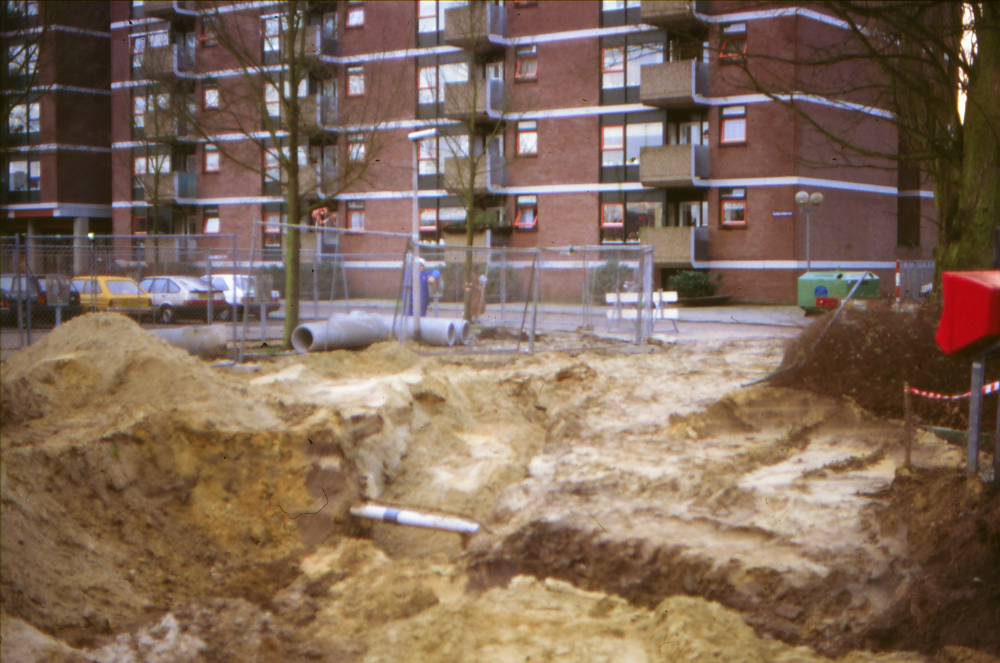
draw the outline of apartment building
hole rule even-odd
[[[0,203],[3,236],[23,235],[29,245],[40,243],[72,243],[71,236],[111,232],[110,72],[110,4],[106,2],[16,2],[5,2],[2,55],[4,59],[3,106],[7,116],[2,128],[2,187]]]
[[[353,231],[339,238],[319,232],[305,237],[302,250],[312,256],[316,240],[344,256],[384,252],[388,233],[409,234],[413,221],[413,146],[407,135],[431,127],[437,132],[416,144],[419,234],[428,243],[464,244],[467,213],[473,207],[482,231],[475,242],[508,247],[653,246],[658,282],[680,269],[707,269],[724,275],[722,291],[742,300],[794,302],[796,279],[810,262],[812,269],[872,269],[888,287],[896,259],[930,258],[935,238],[932,195],[918,173],[888,161],[861,160],[840,151],[787,102],[871,148],[898,150],[898,138],[884,111],[859,98],[832,105],[819,97],[793,94],[800,75],[794,63],[773,64],[759,76],[782,75],[794,87],[778,100],[752,89],[742,63],[746,52],[788,60],[809,44],[836,43],[845,28],[813,7],[732,2],[514,2],[473,4],[428,0],[397,2],[302,2],[302,34],[308,47],[308,72],[296,86],[302,139],[298,145],[304,221]],[[286,214],[279,151],[288,147],[272,122],[287,122],[276,85],[260,91],[220,35],[238,32],[251,48],[242,54],[273,73],[284,68],[290,3],[214,4],[193,2],[111,3],[113,232],[145,242],[157,234],[196,235],[231,232],[266,258],[279,259]],[[799,190],[822,193],[825,201],[807,217],[794,198]]]

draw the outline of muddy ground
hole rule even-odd
[[[742,385],[772,372],[782,361],[785,339],[762,337],[663,344],[635,350],[591,340],[592,349],[522,356],[425,357],[392,343],[349,352],[280,357],[235,368],[213,367],[155,339],[124,317],[98,313],[73,320],[3,364],[0,486],[3,661],[824,661],[996,661],[1000,650],[1000,498],[993,487],[963,473],[964,451],[921,432],[913,451],[913,468],[904,469],[901,422],[873,417],[849,401],[786,388]],[[444,511],[479,520],[484,530],[473,537],[358,521],[347,510],[364,500]]]

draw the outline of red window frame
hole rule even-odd
[[[517,204],[517,214],[514,223],[514,227],[519,230],[537,230],[538,224],[538,210],[537,201],[532,204]],[[524,221],[524,212],[530,209],[532,213],[530,222]]]
[[[626,48],[622,46],[611,47],[603,48],[601,52],[602,78],[601,84],[603,89],[615,89],[625,87],[626,83],[625,77],[626,67]],[[621,85],[613,86],[604,86],[604,76],[608,74],[616,74],[620,73],[622,78]],[[618,64],[608,65],[608,61],[606,55],[607,52],[613,50],[620,51],[621,57]]]
[[[720,145],[739,145],[747,143],[747,123],[746,106],[730,106],[720,108],[720,119],[719,123],[720,129]],[[728,123],[742,121],[743,135],[741,139],[726,139],[726,128]],[[728,109],[742,109],[742,112],[727,115],[725,114]]]
[[[219,234],[221,230],[221,220],[218,212],[205,212],[203,220],[203,234]],[[209,230],[209,225],[211,221],[215,221],[215,230]]]
[[[434,175],[438,174],[438,145],[436,137],[419,140],[418,149],[418,174],[425,175]],[[424,163],[429,163],[433,164],[433,168],[423,168]],[[432,149],[429,150],[424,147],[429,145]]]
[[[365,8],[363,2],[348,2],[346,10],[347,14],[345,23],[345,27],[350,29],[355,28],[360,28],[364,27],[365,15]],[[352,23],[352,17],[356,17],[360,15],[360,21]]]
[[[732,193],[728,194],[720,194],[720,227],[727,228],[747,228],[747,203],[745,189],[740,196]],[[742,220],[726,221],[727,208],[731,210],[742,210]]]
[[[601,206],[601,228],[624,228],[625,214],[625,203],[603,203]],[[609,207],[616,207],[620,209],[621,215],[621,221],[614,223],[608,223],[604,220],[607,218],[606,211]]]
[[[525,81],[538,79],[538,59],[537,46],[531,45],[532,46],[518,47],[516,54],[516,59],[515,80],[520,80]],[[531,63],[530,70],[526,64]]]
[[[346,85],[348,97],[362,97],[365,93],[365,79],[363,66],[347,67]],[[352,80],[360,80],[361,83],[359,92],[352,92],[352,88],[351,84]]]
[[[147,235],[147,217],[143,216],[135,216],[133,219],[133,229],[132,235],[143,236]]]
[[[747,48],[747,27],[745,23],[737,23],[722,26],[720,35],[719,60],[723,62],[737,62],[745,59]]]
[[[213,84],[203,84],[203,109],[216,109],[220,108],[220,104],[219,89],[217,85]],[[210,105],[208,98],[208,93],[215,91],[215,103]]]
[[[265,212],[262,236],[262,241],[265,248],[281,247],[281,216],[280,212]]]
[[[418,67],[417,73],[418,91],[418,103],[438,103],[438,69],[436,65]],[[420,102],[420,92],[424,90],[432,90],[433,101],[429,102]],[[421,72],[428,70],[433,71],[433,84],[424,84],[427,82]]]
[[[203,150],[203,172],[209,173],[220,172],[220,153],[216,147],[208,144],[206,144]],[[216,162],[214,167],[210,168],[209,161],[209,155],[214,153]]]
[[[524,121],[518,122],[516,132],[516,149],[519,156],[538,156],[538,132],[537,121]],[[535,138],[534,147],[533,151],[522,151],[521,146],[521,135],[534,134]],[[529,124],[534,126],[522,128],[522,125],[527,125]]]

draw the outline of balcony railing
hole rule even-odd
[[[448,118],[458,120],[467,120],[473,111],[476,122],[496,122],[503,115],[505,107],[504,90],[504,81],[496,79],[485,80],[481,79],[476,81],[456,83],[450,83],[445,86],[444,116]]]
[[[179,199],[192,199],[197,197],[197,173],[172,172],[159,174],[151,173],[140,176],[144,193],[146,201],[175,202]]]
[[[709,147],[700,145],[667,145],[641,149],[639,176],[641,183],[646,186],[670,188],[692,186],[700,179],[707,179],[709,175]]]
[[[338,175],[337,169],[331,166],[326,168],[316,165],[300,166],[298,175],[299,179],[299,194],[308,199],[317,199],[324,195],[332,195]],[[287,176],[283,172],[282,181],[287,183]]]
[[[171,115],[166,115],[167,111],[163,111],[164,115],[152,114],[147,114],[143,129],[145,138],[155,141],[171,142],[177,139],[183,138],[189,135],[188,125],[183,118],[179,119]]]
[[[641,103],[662,108],[689,108],[704,103],[699,97],[707,97],[709,93],[709,64],[694,60],[683,60],[642,66],[641,71],[640,99]]]
[[[640,11],[640,22],[669,30],[688,30],[693,27],[705,23],[699,15],[704,14],[704,3],[692,1],[642,0]]]
[[[641,243],[653,247],[654,263],[659,266],[690,266],[694,261],[707,260],[707,245],[703,250],[699,251],[700,235],[707,243],[707,232],[708,228],[684,227],[644,227],[639,229],[639,238]],[[698,256],[698,252],[704,253],[703,257]]]
[[[445,15],[444,41],[447,45],[482,53],[506,49],[503,41],[506,36],[506,15],[504,7],[484,2],[472,2],[464,5],[447,9]]]
[[[492,152],[487,152],[476,157],[475,172],[471,186],[471,190],[474,195],[481,195],[495,193],[497,188],[506,186],[506,164],[503,158]],[[445,159],[444,178],[444,188],[448,191],[461,194],[470,190],[469,182],[470,172],[469,157],[453,157]]]
[[[337,122],[338,116],[336,98],[320,95],[309,95],[299,99],[299,125],[311,133],[332,129]]]
[[[194,58],[187,48],[179,44],[172,44],[167,46],[150,48],[143,55],[143,61],[142,72],[145,77],[155,79],[173,78],[181,74],[193,71],[194,67]]]

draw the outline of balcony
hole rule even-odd
[[[338,174],[336,167],[323,167],[318,165],[300,166],[299,175],[299,192],[302,197],[308,200],[317,200],[322,197],[335,193],[335,187]],[[287,175],[283,171],[282,182],[287,184]]]
[[[321,24],[310,24],[305,27],[306,34],[305,37],[304,56],[307,60],[312,59],[317,59],[321,56],[334,56],[338,54],[338,45],[336,34],[326,34]]]
[[[151,141],[162,142],[174,142],[180,140],[189,136],[188,126],[183,119],[178,119],[174,116],[147,114],[145,125],[143,129],[145,138]]]
[[[336,99],[320,95],[309,95],[299,99],[299,125],[309,133],[314,134],[333,130],[338,118]]]
[[[694,60],[684,60],[642,66],[641,71],[640,100],[642,104],[667,109],[679,109],[695,107],[704,104],[703,98],[709,96],[709,64]]]
[[[497,189],[506,185],[506,165],[503,157],[491,152],[478,155],[474,177],[471,188],[473,196],[480,196],[497,194]],[[461,195],[469,191],[468,181],[470,173],[469,157],[453,157],[445,159],[444,178],[444,189],[452,193]]]
[[[170,21],[180,19],[188,18],[192,19],[196,17],[198,13],[194,6],[195,3],[181,0],[169,1],[153,1],[147,0],[143,5],[143,12],[146,17],[158,18]]]
[[[506,50],[503,41],[506,36],[506,13],[502,6],[484,2],[471,2],[466,5],[450,8],[445,11],[444,41],[447,45],[464,49],[479,55]]]
[[[145,200],[163,202],[178,202],[178,199],[192,199],[197,197],[197,173],[174,172],[161,174],[151,173],[140,176],[144,193]]]
[[[641,149],[639,177],[641,183],[646,186],[668,188],[689,187],[697,184],[699,179],[707,179],[709,175],[709,147],[700,145],[665,145],[667,146],[649,147]]]
[[[481,79],[476,81],[447,84],[445,88],[444,117],[465,122],[469,119],[470,111],[474,110],[475,123],[490,123],[495,124],[505,111],[504,82],[496,79],[486,80]]]
[[[171,79],[194,70],[194,60],[187,48],[177,44],[172,44],[164,47],[149,48],[143,55],[142,72],[147,79]]]
[[[708,261],[708,227],[644,227],[639,229],[639,238],[641,243],[653,247],[654,262],[657,266],[690,267],[693,262]]]
[[[641,0],[640,22],[673,31],[688,31],[695,27],[703,26],[705,22],[702,16],[705,12],[704,3],[692,1]]]

